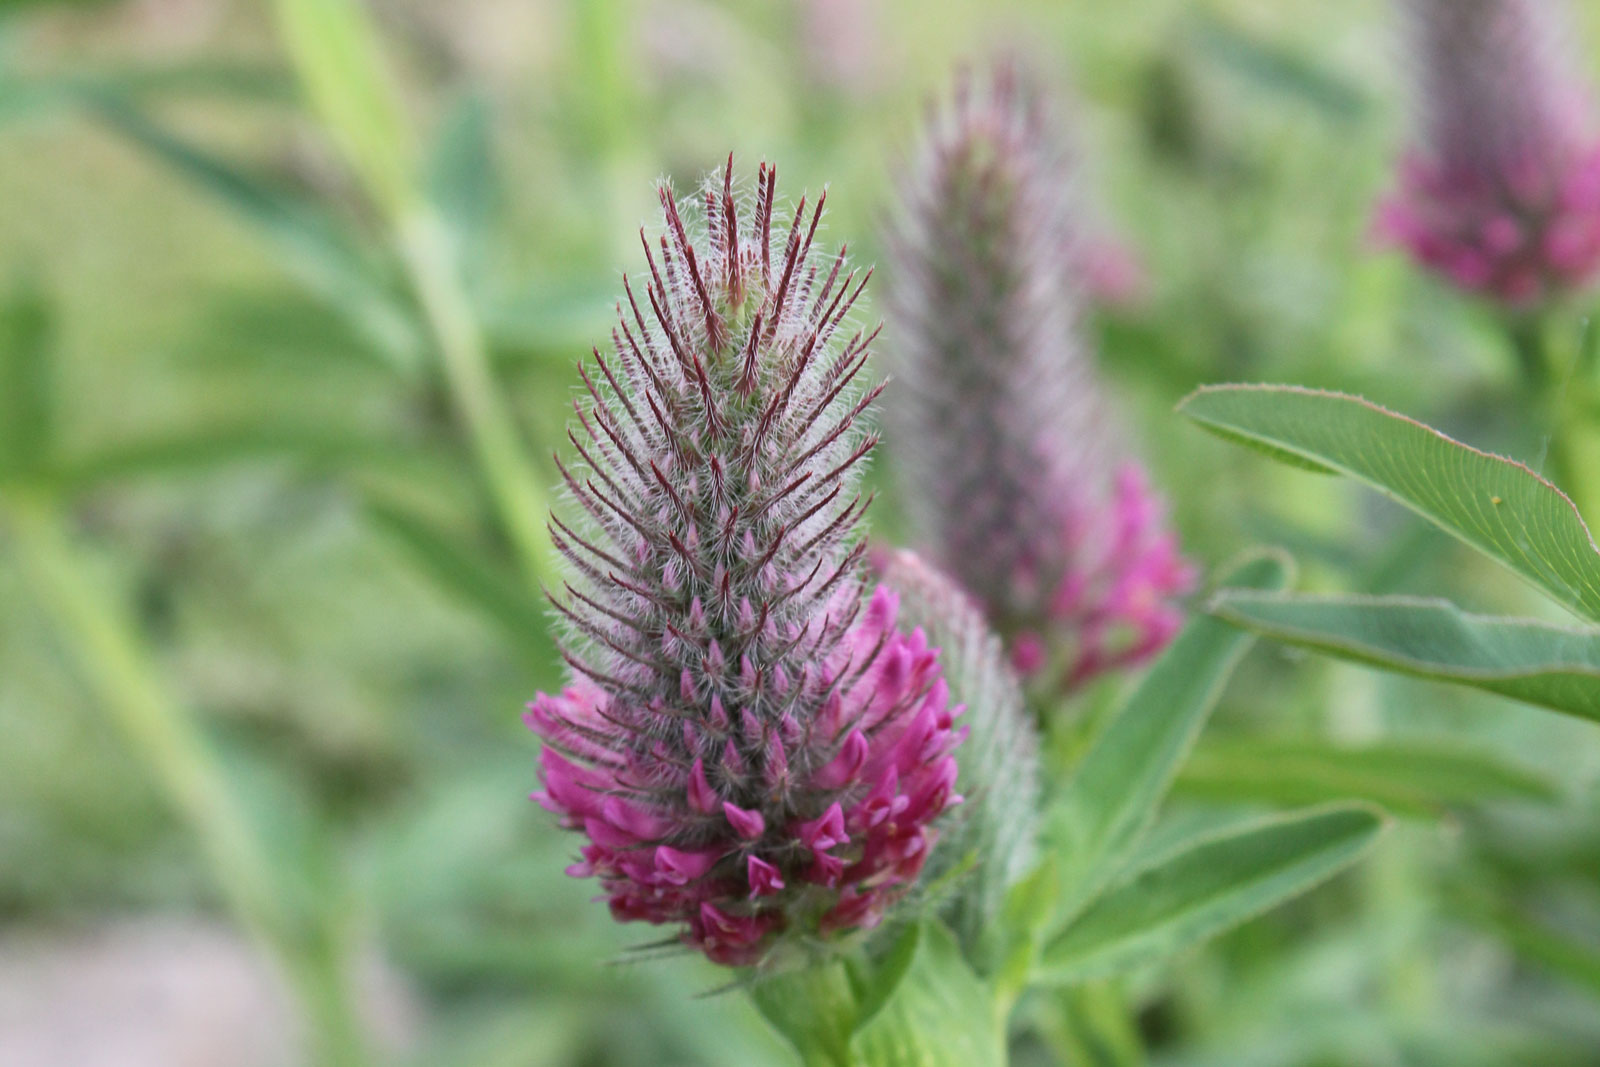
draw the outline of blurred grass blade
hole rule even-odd
[[[293,878],[310,873],[272,852],[262,827],[252,821],[243,802],[237,769],[224,765],[190,708],[167,689],[124,608],[84,563],[58,510],[45,500],[19,494],[8,500],[7,517],[20,570],[87,685],[174,810],[188,825],[237,917],[275,953],[299,999],[316,1065],[358,1067],[367,1063],[365,1031],[352,1002],[353,988],[345,938],[333,926],[332,892],[296,893]]]
[[[314,110],[331,136],[340,142],[357,174],[382,210],[434,340],[458,415],[471,439],[478,463],[528,585],[556,583],[561,570],[546,528],[545,477],[529,457],[522,434],[491,371],[478,311],[467,292],[459,244],[438,210],[419,190],[415,151],[400,100],[384,69],[380,42],[360,0],[276,0],[279,28]]]
[[[367,512],[376,525],[393,537],[444,588],[497,624],[540,677],[549,674],[557,658],[547,636],[551,621],[543,600],[530,593],[515,573],[485,560],[483,551],[476,551],[422,518],[394,504],[374,500],[367,503]]]
[[[1600,722],[1600,629],[1567,627],[1530,620],[1472,615],[1443,600],[1400,597],[1328,596],[1226,592],[1215,598],[1210,609],[1220,618],[1273,638],[1341,658],[1415,676],[1473,687]]]
[[[313,111],[339,145],[374,199],[394,218],[406,214],[415,203],[415,152],[409,124],[396,87],[385,68],[381,46],[364,6],[357,0],[277,0],[275,6],[280,32]]]
[[[1176,772],[1195,741],[1235,664],[1251,642],[1236,630],[1216,620],[1201,617],[1192,621],[1150,670],[1134,694],[1084,755],[1080,769],[1046,817],[1046,847],[1058,857],[1063,895],[1057,924],[1089,903],[1116,874],[1150,823]],[[1291,566],[1285,556],[1265,554],[1246,559],[1220,579],[1224,585],[1276,590],[1289,582]]]
[[[1459,914],[1504,939],[1518,954],[1600,998],[1600,939],[1577,937],[1572,930],[1562,931],[1519,913],[1509,906],[1486,900],[1472,903],[1454,901],[1451,906]]]
[[[1192,19],[1192,36],[1198,47],[1221,65],[1273,95],[1298,99],[1331,117],[1346,121],[1363,117],[1368,110],[1368,101],[1362,90],[1350,80],[1320,66],[1311,59],[1275,42],[1264,40],[1209,13],[1202,13]]]
[[[427,195],[454,236],[458,251],[457,259],[469,289],[479,289],[499,206],[500,188],[491,140],[491,112],[487,100],[479,94],[468,94],[450,111],[434,140],[426,170]]]
[[[33,478],[44,472],[50,463],[54,449],[55,415],[55,335],[52,309],[44,293],[33,280],[23,280],[0,303],[0,482]]]
[[[1006,1062],[1005,1036],[995,1012],[993,994],[968,967],[955,938],[941,923],[927,922],[913,928],[909,936],[915,939],[909,964],[880,1008],[864,1019],[850,1040],[851,1058],[846,1062],[864,1067],[1002,1067]]]
[[[1564,494],[1524,465],[1468,447],[1418,422],[1352,396],[1293,387],[1228,385],[1201,388],[1183,401],[1178,409],[1211,432],[1314,469],[1343,473],[1381,491],[1477,549],[1492,556],[1572,610],[1593,621],[1600,621],[1600,554],[1576,508]]]
[[[375,270],[328,218],[312,205],[179,138],[138,111],[113,98],[97,94],[89,97],[94,113],[111,128],[194,184],[262,233],[297,279],[350,319],[397,370],[415,371],[421,358],[421,342],[416,325],[398,301],[377,278]]]
[[[1359,747],[1346,747],[1318,741],[1241,740],[1203,743],[1185,763],[1174,788],[1183,795],[1219,801],[1295,805],[1347,799],[1370,801],[1398,814],[1435,817],[1447,809],[1508,800],[1551,802],[1560,797],[1556,784],[1530,768],[1455,743],[1423,740],[1387,741]]]
[[[1302,893],[1348,867],[1373,843],[1384,824],[1380,814],[1363,806],[1342,806],[1302,812],[1267,820],[1205,840],[1148,867],[1106,893],[1042,953],[1038,978],[1049,983],[1075,983],[1122,972],[1165,959]]]
[[[169,99],[234,100],[253,102],[275,102],[290,99],[291,84],[282,70],[234,61],[219,62],[203,61],[100,69],[40,76],[18,76],[0,63],[0,123],[78,107],[86,94],[140,102]],[[0,0],[0,13],[4,10],[5,0]]]
[[[69,489],[83,490],[108,482],[135,478],[164,477],[211,469],[232,463],[283,459],[334,466],[346,471],[360,464],[373,463],[405,467],[422,457],[389,442],[362,435],[342,432],[325,426],[293,423],[251,425],[240,423],[177,432],[123,444],[106,446],[84,456],[66,459],[57,463],[58,482]]]

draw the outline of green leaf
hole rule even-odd
[[[500,194],[491,142],[491,112],[487,101],[479,94],[465,96],[445,119],[433,145],[426,174],[428,196],[451,231],[458,247],[457,260],[470,278],[486,259]]]
[[[48,465],[53,448],[55,421],[54,369],[54,329],[52,310],[43,293],[33,283],[23,282],[0,302],[0,481],[37,475]]]
[[[398,505],[374,500],[368,502],[367,511],[374,523],[397,540],[439,585],[499,625],[513,647],[521,651],[530,667],[539,675],[549,674],[556,659],[549,637],[550,619],[544,600],[529,589],[515,572],[496,563],[484,550],[460,543],[460,539]]]
[[[304,463],[334,465],[346,470],[357,462],[409,467],[414,460],[427,461],[428,456],[417,456],[407,450],[373,437],[345,432],[322,425],[291,423],[265,423],[257,425],[231,424],[185,430],[131,442],[105,446],[92,453],[59,461],[53,472],[62,484],[78,491],[111,481],[145,477],[166,477],[185,472],[205,471],[229,463],[286,459]]]
[[[1349,799],[1369,801],[1394,812],[1426,817],[1439,815],[1444,809],[1505,800],[1552,801],[1560,795],[1554,783],[1531,769],[1458,744],[1426,740],[1387,741],[1358,747],[1341,747],[1326,742],[1247,740],[1203,743],[1188,759],[1174,788],[1184,795],[1222,801],[1300,804]]]
[[[1500,936],[1520,955],[1541,965],[1552,973],[1560,976],[1600,998],[1600,938],[1574,936],[1573,930],[1560,930],[1546,923],[1527,916],[1509,907],[1489,901],[1471,903],[1455,902],[1452,906],[1457,913]]]
[[[87,94],[93,113],[107,126],[173,170],[259,232],[297,280],[351,320],[355,326],[397,370],[415,371],[423,353],[416,323],[379,278],[378,273],[342,230],[313,204],[187,142],[128,105],[106,94]]]
[[[1006,1062],[1005,1037],[994,1004],[994,995],[967,966],[955,937],[940,923],[926,922],[910,931],[912,956],[908,967],[881,1008],[860,1024],[850,1041],[851,1063],[863,1067],[1001,1067]]]
[[[1234,593],[1218,595],[1210,607],[1217,617],[1281,641],[1404,674],[1473,687],[1600,722],[1600,628],[1562,626],[1525,619],[1482,616],[1466,613],[1447,601],[1423,598]]]
[[[1037,977],[1046,983],[1074,983],[1111,975],[1159,961],[1259,914],[1315,886],[1352,864],[1374,841],[1385,823],[1376,811],[1362,806],[1342,806],[1302,812],[1263,821],[1201,842],[1157,862],[1107,892],[1043,952]]]
[[[1256,36],[1209,13],[1193,17],[1192,41],[1221,65],[1270,94],[1301,100],[1329,116],[1344,121],[1359,119],[1370,109],[1367,96],[1359,86],[1335,71],[1326,69],[1307,56]]]
[[[844,964],[837,961],[788,971],[756,981],[748,987],[749,997],[766,1021],[793,1045],[807,1067],[851,1067],[850,1038],[858,1017],[856,996]]]
[[[279,30],[312,109],[343,151],[374,199],[393,216],[403,215],[415,205],[415,149],[400,98],[385,66],[379,39],[360,0],[276,0]]]
[[[1345,474],[1383,492],[1471,546],[1495,558],[1581,616],[1600,622],[1600,554],[1575,506],[1557,488],[1520,463],[1473,449],[1413,420],[1352,396],[1291,387],[1230,385],[1201,388],[1179,404],[1179,410],[1213,433],[1316,468]]]
[[[1118,872],[1149,825],[1178,768],[1195,741],[1235,664],[1249,645],[1234,628],[1213,619],[1201,618],[1191,621],[1084,756],[1081,767],[1047,817],[1046,842],[1061,863],[1061,920],[1085,906]],[[1281,589],[1290,579],[1290,563],[1282,555],[1268,554],[1251,557],[1227,573],[1222,584],[1261,589]]]

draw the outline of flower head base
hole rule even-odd
[[[1398,189],[1380,208],[1377,223],[1380,234],[1406,248],[1418,261],[1462,288],[1512,307],[1529,307],[1586,284],[1600,268],[1600,138],[1594,131],[1583,86],[1566,54],[1554,0],[1410,0],[1423,137],[1402,162]]]
[[[1154,495],[1111,424],[1077,320],[1082,267],[1060,235],[1072,232],[1074,206],[1062,187],[1062,155],[1041,94],[1003,66],[986,85],[960,84],[953,105],[934,117],[913,165],[893,243],[896,393],[890,403],[907,504],[934,560],[977,598],[1006,639],[1018,666],[1029,673],[1049,670],[1067,686],[1143,659],[1164,647],[1179,621],[1174,601],[1192,582]]]
[[[855,390],[872,336],[842,328],[862,285],[837,257],[813,253],[822,200],[808,219],[803,198],[786,233],[773,234],[775,172],[762,165],[749,213],[735,195],[730,169],[681,207],[661,191],[666,225],[641,296],[628,281],[612,360],[596,352],[571,440],[582,466],[564,473],[583,523],[554,520],[554,536],[574,575],[557,604],[579,646],[567,655],[575,680],[563,694],[538,696],[527,721],[544,739],[540,802],[589,839],[573,875],[598,877],[617,919],[682,924],[682,940],[721,964],[763,963],[781,939],[812,939],[875,924],[916,879],[935,836],[933,821],[956,802],[953,748],[961,739],[936,657],[921,632],[897,629],[897,598],[885,588],[864,596],[857,525],[867,503],[853,489],[858,466],[873,444],[857,423],[878,390]]]

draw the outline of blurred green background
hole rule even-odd
[[[192,984],[119,1014],[113,1002],[163,967],[256,966],[223,925],[227,895],[191,831],[206,796],[185,809],[127,726],[145,687],[180,709],[255,835],[270,896],[305,960],[356,960],[386,1062],[471,1065],[788,1063],[739,997],[711,995],[723,978],[687,959],[614,967],[617,952],[657,932],[613,925],[587,885],[561,874],[576,849],[532,803],[535,743],[517,716],[533,692],[562,682],[541,598],[526,573],[481,434],[418,272],[429,265],[370,165],[349,165],[283,43],[290,5],[251,0],[0,4],[0,410],[12,458],[0,490],[0,1063],[296,1063],[272,1044],[120,1060],[73,1059],[49,1035],[84,1031],[85,990],[106,989],[101,1016],[203,1050],[189,1031],[288,1008],[248,982],[239,1007],[163,1016]],[[1496,318],[1373,246],[1368,221],[1405,129],[1405,61],[1384,3],[1244,0],[990,3],[977,0],[378,0],[367,8],[410,143],[408,180],[453,254],[444,291],[501,403],[548,488],[582,354],[603,340],[662,174],[686,190],[726,155],[777,162],[787,197],[829,185],[828,237],[870,263],[923,105],[943,91],[956,64],[1017,46],[1068,95],[1089,201],[1144,265],[1142,293],[1085,324],[1194,557],[1209,568],[1252,542],[1295,552],[1309,587],[1448,594],[1475,611],[1539,611],[1515,582],[1355,487],[1283,470],[1205,437],[1169,413],[1175,400],[1207,380],[1287,381],[1354,391],[1538,467],[1550,426],[1516,394],[1514,363]],[[1181,1065],[1593,1064],[1600,1061],[1600,739],[1588,725],[1496,700],[1263,649],[1253,654],[1183,780],[1164,841],[1271,800],[1370,796],[1405,817],[1372,861],[1317,893],[1132,986],[1148,1057]],[[881,458],[874,536],[896,536],[896,508]],[[1600,6],[1581,5],[1588,56],[1600,48]],[[1590,326],[1582,305],[1555,321],[1576,342]],[[1323,758],[1352,743],[1377,754],[1363,764]],[[1017,1063],[1050,1062],[1022,1040]]]

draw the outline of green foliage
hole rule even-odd
[[[111,128],[213,199],[239,221],[253,228],[274,249],[290,273],[350,320],[396,371],[414,372],[421,354],[417,326],[381,276],[381,270],[329,216],[314,204],[180,138],[119,97],[96,92],[88,96],[94,114]]]
[[[1058,927],[1075,916],[1115,877],[1155,818],[1157,808],[1215,704],[1228,677],[1249,643],[1236,630],[1202,618],[1191,623],[1149,672],[1140,686],[1082,758],[1081,765],[1047,815],[1046,844],[1060,868],[1058,877],[1064,892],[1053,925]],[[1220,581],[1225,586],[1278,589],[1290,581],[1289,563],[1279,555],[1262,555],[1236,564]]]
[[[1506,756],[1441,740],[1388,740],[1359,745],[1339,745],[1326,742],[1237,739],[1202,743],[1185,764],[1174,787],[1180,794],[1223,802],[1292,805],[1347,799],[1366,800],[1396,814],[1432,819],[1448,811],[1502,801],[1554,802],[1561,792],[1550,778]]]
[[[994,1008],[993,994],[970,969],[953,934],[940,923],[931,921],[909,925],[877,965],[829,963],[756,981],[750,995],[767,1020],[794,1045],[807,1067],[999,1067],[1006,1063],[1003,1031]]]
[[[1213,602],[1210,609],[1221,618],[1273,638],[1400,673],[1470,686],[1592,720],[1600,720],[1600,629],[1566,627],[1530,620],[1471,615],[1443,600],[1391,597],[1224,594]]]
[[[653,930],[615,924],[564,871],[574,849],[534,804],[535,750],[516,714],[535,688],[561,682],[540,589],[544,465],[571,400],[571,361],[605,337],[654,176],[691,181],[734,149],[747,164],[767,152],[799,186],[831,185],[832,228],[869,262],[911,110],[991,28],[984,4],[728,5],[663,14],[626,0],[520,13],[397,11],[349,0],[279,0],[275,51],[259,22],[145,5],[11,3],[0,16],[0,249],[0,908],[9,936],[141,910],[211,913],[225,900],[269,931],[329,1063],[356,1062],[337,1031],[357,1014],[338,978],[356,959],[386,958],[423,1007],[412,1062],[458,1066],[789,1063],[768,1024],[813,1064],[1049,1062],[1251,1067],[1590,1065],[1600,1044],[1600,843],[1594,787],[1595,654],[1590,630],[1465,612],[1441,600],[1291,594],[1282,560],[1253,560],[1148,674],[1061,707],[1024,709],[988,639],[963,627],[935,636],[974,726],[1043,719],[1072,759],[1029,774],[1027,729],[975,731],[960,759],[968,804],[929,861],[930,891],[844,960],[711,996],[730,976],[683,958],[607,966]],[[1594,548],[1571,506],[1535,474],[1351,397],[1266,386],[1204,390],[1184,410],[1219,436],[1383,491],[1426,519],[1395,529],[1350,486],[1257,464],[1168,417],[1173,398],[1213,379],[1303,381],[1370,395],[1529,464],[1586,504],[1581,431],[1592,429],[1597,338],[1581,298],[1509,327],[1366,247],[1373,192],[1384,185],[1401,109],[1371,4],[1280,10],[1229,0],[1195,13],[1144,0],[1117,9],[1026,2],[1007,17],[1078,80],[1083,155],[1109,199],[1094,219],[1134,248],[1152,282],[1143,300],[1084,319],[1194,561],[1212,563],[1252,540],[1291,546],[1321,590],[1438,592],[1480,610],[1518,611],[1492,558],[1586,619],[1600,621]],[[1452,687],[1381,678],[1250,644],[1238,629]],[[1510,335],[1549,377],[1550,397],[1512,390]],[[874,539],[893,539],[893,492],[873,507]],[[1368,851],[1381,820],[1352,799],[1408,817]],[[1289,901],[1368,854],[1359,875]],[[812,21],[833,8],[874,12],[859,24]],[[1441,551],[1436,526],[1487,555]],[[1507,709],[1497,694],[1571,714]],[[1049,847],[1033,846],[1038,795]]]
[[[1600,554],[1575,507],[1559,490],[1520,463],[1470,448],[1420,423],[1352,396],[1282,386],[1220,386],[1204,388],[1185,399],[1178,409],[1209,431],[1280,457],[1293,459],[1312,469],[1345,474],[1385,493],[1431,522],[1514,571],[1566,607],[1591,620],[1600,620]]]
[[[481,547],[471,545],[397,504],[374,500],[368,504],[368,514],[374,523],[394,538],[439,584],[501,627],[508,645],[520,650],[536,677],[550,678],[555,655],[550,636],[548,605],[521,584],[513,571],[494,565]]]
[[[347,158],[381,208],[398,216],[414,207],[417,152],[399,94],[386,68],[380,44],[361,0],[279,0],[275,5],[281,35],[304,88],[310,108],[343,149]]]
[[[865,1015],[850,1039],[853,1061],[867,1067],[998,1067],[1007,1062],[1003,1032],[992,1005],[992,993],[977,979],[964,960],[955,938],[940,924],[928,923],[914,927],[904,936],[909,940],[911,957],[904,973],[880,1007]]]
[[[45,297],[34,284],[23,283],[0,299],[0,483],[36,479],[47,471],[54,449],[56,406],[52,312]]]
[[[1041,981],[1056,983],[1103,977],[1162,960],[1303,892],[1348,867],[1370,847],[1384,824],[1380,814],[1368,808],[1344,806],[1287,815],[1221,834],[1154,863],[1106,891],[1065,932],[1046,945],[1038,962]]]

